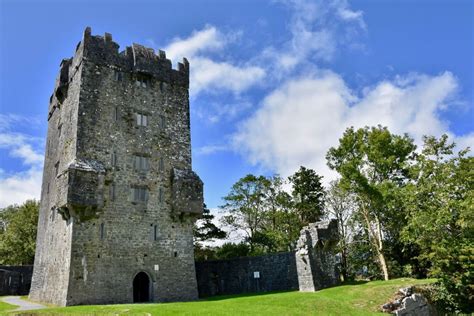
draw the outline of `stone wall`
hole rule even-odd
[[[337,222],[333,220],[322,222],[312,223],[302,229],[297,244],[297,251],[280,253],[254,257],[248,257],[226,260],[219,260],[196,262],[196,268],[199,296],[203,297],[216,295],[235,294],[253,292],[264,292],[282,290],[314,291],[339,284],[339,276],[334,248],[338,240]],[[258,271],[258,278],[253,274]]]
[[[134,279],[141,271],[147,275],[149,300],[158,302],[196,299],[197,295],[193,249],[193,222],[202,212],[202,182],[192,170],[189,98],[189,63],[184,59],[175,70],[162,50],[157,53],[136,43],[121,52],[110,34],[92,35],[87,27],[73,57],[62,61],[55,88],[50,100],[48,119],[48,130],[34,271],[30,296],[34,300],[63,305],[119,303],[129,303],[134,301]]]
[[[198,293],[200,297],[246,293],[251,293],[288,290],[313,291],[336,285],[339,281],[334,251],[334,246],[337,241],[337,225],[336,221],[312,223],[301,230],[301,235],[297,243],[298,247],[296,251],[271,254],[253,257],[247,257],[224,260],[216,260],[196,262],[195,267]],[[147,273],[152,276],[154,282],[160,277],[165,280],[166,273],[160,276],[160,271],[154,271],[146,268]],[[125,275],[135,274],[137,270],[130,271],[130,266],[123,266],[120,271]],[[77,274],[87,279],[91,276],[85,260],[83,274]],[[97,291],[85,288],[76,290],[86,296]],[[155,290],[164,289],[155,283]],[[144,265],[146,259],[142,259],[139,265]],[[109,273],[100,269],[97,273]],[[168,266],[163,266],[167,269],[173,269]],[[113,268],[115,272],[120,268]],[[111,263],[108,258],[103,258]],[[27,276],[23,279],[27,282]],[[114,290],[110,289],[110,293]]]
[[[297,250],[295,254],[298,273],[299,291],[314,291],[325,287],[337,285],[340,279],[336,268],[337,264],[334,248],[338,241],[338,237],[337,220],[323,222],[311,223],[300,231],[300,236],[297,242]]]
[[[0,296],[5,295],[27,295],[30,289],[33,266],[0,266]]]
[[[196,271],[199,295],[201,297],[256,292],[264,292],[282,290],[298,290],[298,281],[295,258],[294,252],[286,252],[254,257],[247,257],[224,260],[214,260],[210,261],[196,262]],[[258,278],[254,277],[256,272],[258,273]]]

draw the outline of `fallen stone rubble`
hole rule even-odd
[[[415,293],[414,287],[408,287],[399,289],[395,298],[395,299],[381,306],[383,312],[390,313],[397,316],[437,316],[438,314],[435,309],[421,293]]]

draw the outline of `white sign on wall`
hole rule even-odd
[[[259,271],[255,271],[254,273],[254,277],[255,279],[259,279],[260,277],[260,272]]]
[[[156,264],[155,263],[154,268],[155,271],[159,271],[159,266],[160,265]]]

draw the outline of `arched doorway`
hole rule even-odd
[[[135,277],[133,281],[133,299],[134,303],[139,302],[147,302],[151,301],[150,294],[150,279],[148,275],[144,272],[139,272]]]

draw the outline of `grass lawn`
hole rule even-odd
[[[8,311],[13,310],[17,308],[18,308],[18,306],[6,303],[0,300],[0,315],[5,312]]]
[[[219,296],[192,302],[180,303],[145,304],[106,305],[90,306],[78,306],[62,308],[52,308],[32,311],[35,315],[43,313],[52,314],[101,315],[105,314],[116,315],[120,314],[135,315],[276,315],[386,315],[378,312],[380,305],[386,302],[396,292],[398,288],[410,285],[425,284],[433,282],[435,280],[419,280],[403,278],[387,281],[376,281],[343,285],[310,293],[304,293],[295,291],[237,295],[231,296]]]

